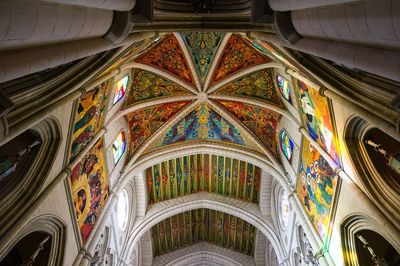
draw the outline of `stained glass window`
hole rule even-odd
[[[282,130],[280,134],[280,146],[282,151],[289,162],[291,162],[293,152],[294,144],[292,140],[289,136],[286,131]]]
[[[112,150],[115,164],[117,164],[120,159],[125,151],[126,147],[125,133],[122,130],[115,140],[112,145]]]
[[[277,84],[280,92],[283,97],[290,103],[293,103],[291,102],[290,87],[290,83],[280,75],[277,75]]]
[[[113,104],[115,104],[121,100],[124,96],[128,85],[129,80],[129,76],[127,75],[126,75],[115,84],[114,91],[114,97]]]

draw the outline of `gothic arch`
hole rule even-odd
[[[41,143],[32,149],[38,148],[35,154],[31,159],[30,157],[29,165],[18,174],[17,182],[11,185],[1,198],[0,203],[2,207],[0,211],[0,235],[3,235],[29,207],[38,195],[44,184],[47,178],[48,173],[53,164],[56,153],[58,150],[61,136],[59,122],[54,118],[50,117],[45,119],[37,124],[29,130],[36,138]]]
[[[381,210],[388,219],[399,229],[400,227],[400,181],[395,181],[395,177],[400,175],[391,170],[383,159],[376,156],[372,153],[379,154],[374,148],[365,143],[374,135],[381,134],[386,140],[392,140],[391,146],[400,145],[400,143],[393,139],[378,128],[359,117],[352,117],[347,123],[345,130],[345,140],[353,165],[357,172],[362,188],[377,208]]]
[[[400,243],[398,239],[394,236],[384,229],[384,227],[376,222],[373,218],[366,216],[362,214],[353,214],[344,218],[342,222],[340,223],[341,227],[341,231],[342,247],[344,260],[346,265],[360,265],[357,257],[356,238],[357,233],[368,230],[374,232],[379,235],[383,238],[400,254]]]
[[[48,257],[48,265],[62,265],[64,258],[64,251],[66,247],[66,224],[61,218],[56,216],[52,214],[44,214],[33,219],[26,225],[15,236],[8,244],[7,247],[0,251],[0,261],[7,255],[18,242],[28,235],[36,232],[45,233],[50,237],[48,241],[50,241],[50,251]]]

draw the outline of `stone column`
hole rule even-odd
[[[318,7],[332,5],[350,2],[355,2],[360,0],[268,0],[269,5],[272,10],[277,11],[288,11],[302,9]]]
[[[102,36],[108,32],[113,20],[113,11],[84,7],[80,6],[66,5],[36,0],[15,0],[11,1],[0,1],[0,50],[14,49],[45,44],[98,37]]]
[[[320,7],[311,9],[297,10],[291,12],[291,17],[294,29],[303,37],[323,40],[327,40],[367,47],[372,47],[391,50],[400,50],[400,1],[396,0],[370,0],[366,1],[359,1],[354,3],[350,3],[325,7]],[[326,0],[316,2],[327,2]],[[303,2],[311,2],[309,1],[300,1]]]
[[[108,50],[137,42],[147,38],[154,36],[154,32],[142,32],[129,35],[122,43],[113,43],[112,41],[101,38],[70,42],[31,48],[0,52],[0,83],[7,81],[43,70],[61,65]]]
[[[128,11],[134,8],[135,4],[136,4],[136,0],[45,0],[48,2],[60,3],[65,4],[82,6],[95,8],[112,10],[119,11]]]

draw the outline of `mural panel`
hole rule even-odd
[[[126,100],[126,106],[130,106],[140,101],[153,99],[165,96],[177,96],[191,94],[180,86],[169,80],[165,78],[147,71],[139,69],[134,69],[132,72],[133,81],[132,82],[132,87]]]
[[[339,144],[334,129],[333,122],[331,118],[330,110],[327,98],[320,95],[317,90],[307,86],[306,84],[298,80],[297,85],[300,106],[301,106],[302,119],[311,137],[318,142],[331,157],[333,159],[339,164]]]
[[[77,111],[75,115],[75,121],[73,129],[72,143],[70,155],[70,161],[72,161],[84,148],[91,140],[96,134],[104,124],[105,112],[107,99],[112,81],[111,79],[110,79],[90,90],[84,95],[80,99]]]
[[[128,122],[130,131],[130,147],[129,151],[131,156],[136,150],[140,146],[158,129],[166,122],[185,106],[191,102],[189,101],[182,101],[180,102],[176,102],[153,106],[136,111],[127,115]]]
[[[134,61],[145,64],[153,66],[168,72],[180,78],[189,83],[194,84],[194,80],[183,53],[176,38],[173,34],[165,36],[157,45]]]
[[[338,177],[333,171],[328,163],[310,143],[306,138],[304,138],[302,150],[297,188],[297,192],[305,210],[309,218],[323,241],[327,239],[330,230],[329,226],[333,207],[334,207],[334,197],[338,181]]]
[[[240,145],[246,145],[239,130],[208,106],[208,104],[202,103],[196,107],[196,108],[168,130],[161,143],[162,146],[186,141],[199,140],[207,140],[230,143]]]
[[[217,32],[188,32],[186,33],[181,33],[191,55],[198,74],[201,81],[204,82],[208,72],[208,70],[221,41],[226,34]]]
[[[282,101],[281,101],[273,82],[273,74],[271,70],[264,69],[264,70],[257,71],[233,81],[223,86],[215,92],[216,94],[241,96],[252,97],[264,100],[274,104],[278,106],[283,107]]]
[[[238,102],[218,100],[218,102],[230,112],[248,128],[258,137],[275,156],[277,156],[276,133],[277,126],[279,117],[279,114],[268,109],[264,108],[260,108],[253,105]]]
[[[154,256],[158,256],[204,241],[248,255],[253,256],[254,252],[256,233],[256,228],[252,225],[241,219],[231,215],[222,212],[206,209],[195,209],[197,210],[188,211],[171,217],[159,223],[151,228],[151,233]]]
[[[147,182],[149,204],[194,193],[205,191],[250,202],[258,203],[259,197],[259,191],[261,176],[261,169],[252,164],[235,159],[221,156],[204,154],[198,154],[174,159],[160,163],[145,170]]]
[[[271,62],[271,59],[264,55],[259,53],[247,42],[237,35],[233,34],[229,39],[225,47],[221,57],[217,65],[217,67],[213,77],[212,83],[215,83],[236,72],[247,68],[253,66],[265,63]]]
[[[72,198],[74,202],[75,209],[78,226],[80,229],[83,241],[84,243],[86,241],[104,206],[109,196],[109,191],[103,147],[103,138],[101,138],[74,168],[71,175],[72,193]]]

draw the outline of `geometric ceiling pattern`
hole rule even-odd
[[[130,158],[135,154],[135,158],[164,149],[191,143],[215,143],[247,149],[264,155],[266,148],[271,155],[277,156],[276,130],[280,116],[278,112],[270,110],[266,107],[253,106],[247,103],[245,99],[250,98],[285,109],[274,82],[274,73],[272,69],[259,69],[252,71],[252,67],[268,63],[272,61],[269,57],[261,53],[240,35],[236,34],[225,34],[209,32],[199,32],[197,33],[179,33],[165,35],[157,44],[135,60],[140,65],[132,70],[131,81],[131,88],[125,101],[125,108],[131,108],[139,104],[149,105],[141,110],[136,110],[126,115],[130,129]],[[214,99],[208,95],[231,96],[239,101],[222,102]],[[236,75],[231,82],[223,82],[228,76]],[[144,149],[137,149],[154,135]],[[175,102],[181,99],[180,103],[174,102],[167,103],[172,96]],[[166,103],[160,105],[160,99],[165,99]],[[239,106],[243,110],[231,110]],[[179,84],[175,82],[176,78],[180,80]],[[246,69],[244,76],[240,74]],[[153,100],[159,101],[152,105]],[[186,108],[191,103],[191,109]],[[194,100],[189,102],[188,97]],[[175,122],[169,122],[173,118]]]
[[[197,209],[181,213],[173,216],[162,221],[151,228],[151,233],[153,252],[153,256],[158,256],[204,241],[245,254],[250,256],[254,255],[256,232],[256,228],[247,222],[234,216],[218,211],[211,210],[202,208],[204,209]]]
[[[145,170],[149,203],[155,203],[166,200],[203,191],[214,193],[229,197],[254,203],[258,203],[261,175],[261,169],[249,163],[228,157],[205,154],[197,154],[171,159],[171,160],[159,163]]]

